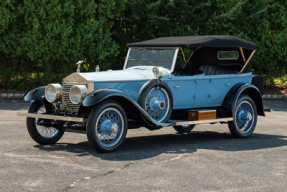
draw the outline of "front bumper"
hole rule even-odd
[[[44,114],[28,113],[20,113],[20,112],[16,114],[19,116],[21,116],[35,118],[46,119],[62,121],[69,121],[74,122],[83,123],[87,122],[87,119],[86,118],[72,117],[62,116],[56,115]]]

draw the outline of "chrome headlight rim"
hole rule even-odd
[[[45,89],[45,97],[48,102],[53,103],[61,100],[62,88],[62,86],[60,84],[56,83],[52,84],[49,84]]]
[[[163,74],[161,70],[157,67],[153,67],[152,70],[156,79],[159,79],[163,77]]]
[[[70,90],[69,93],[69,98],[72,103],[77,105],[81,103],[83,99],[89,92],[86,86],[84,85],[73,85]]]

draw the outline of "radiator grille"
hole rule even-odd
[[[64,111],[73,112],[78,112],[80,105],[81,104],[74,104],[70,101],[69,96],[69,92],[72,86],[75,85],[85,85],[86,87],[86,84],[80,83],[63,83],[63,100],[62,98],[63,105],[63,109]]]

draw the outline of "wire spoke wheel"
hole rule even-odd
[[[237,108],[236,113],[235,119],[237,127],[241,133],[247,133],[252,127],[254,120],[254,111],[252,105],[247,101],[243,101],[245,102],[240,103]]]
[[[32,118],[28,117],[26,122],[28,131],[32,139],[38,143],[43,145],[48,144],[53,144],[57,142],[63,136],[64,132],[63,130],[59,130],[53,127],[49,127],[41,125],[38,123],[42,123],[45,121],[42,119],[36,118]],[[36,101],[33,102],[29,109],[29,113],[38,113],[38,114],[42,113],[46,113],[46,110],[42,102],[36,100]]]
[[[46,139],[52,139],[56,137],[60,132],[60,131],[53,127],[48,127],[40,125],[37,125],[37,123],[41,121],[40,119],[36,118],[35,121],[35,125],[38,132],[40,136],[41,136]],[[45,113],[46,113],[46,110],[44,106],[42,105],[37,112],[38,114]]]
[[[170,109],[170,104],[169,97],[166,91],[162,88],[157,88],[153,87],[148,93],[145,100],[145,111],[155,120],[160,122],[164,120],[168,113]]]
[[[87,128],[87,137],[90,144],[96,151],[101,152],[110,152],[116,150],[122,143],[127,133],[127,129],[128,125],[127,118],[124,108],[117,102],[112,100],[106,100],[95,107],[90,114],[88,119]]]
[[[96,132],[96,136],[103,146],[107,147],[111,147],[117,144],[119,141],[123,133],[123,129],[124,123],[123,118],[121,114],[117,109],[113,108],[108,108],[103,111],[100,114],[97,120],[96,127],[95,126]]]
[[[234,120],[228,122],[228,125],[231,132],[234,137],[246,137],[250,136],[253,132],[256,126],[257,122],[257,111],[256,106],[254,102],[250,96],[246,95],[242,95],[238,100],[234,112],[233,116]]]

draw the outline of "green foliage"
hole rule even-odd
[[[166,36],[207,35],[232,35],[257,43],[257,49],[252,62],[256,72],[264,75],[266,83],[272,83],[274,77],[285,75],[287,68],[287,0],[151,0],[131,0],[127,1],[109,0],[2,0],[0,4],[0,75],[1,87],[21,89],[28,89],[53,82],[60,82],[63,77],[76,70],[75,63],[79,60],[85,59],[81,71],[93,71],[96,65],[100,66],[101,70],[111,69],[122,69],[127,50],[126,44],[128,43]],[[191,50],[184,50],[186,59],[188,59]],[[178,58],[180,65],[184,64],[183,57]]]
[[[274,79],[275,84],[287,84],[287,76],[285,75],[283,76],[282,76],[275,78]]]
[[[272,84],[273,77],[281,76],[286,73],[287,65],[287,1],[272,0],[269,5],[266,12],[266,29],[262,35],[261,39],[257,39],[258,50],[256,54],[256,65],[260,72],[265,75]]]
[[[126,3],[126,8],[119,18],[116,18],[115,24],[113,28],[114,37],[120,45],[121,54],[115,60],[120,61],[112,68],[121,68],[127,49],[125,45],[128,43],[165,36],[207,35],[233,35],[256,43],[258,47],[253,60],[253,66],[256,72],[264,75],[266,81],[271,81],[274,76],[281,75],[286,72],[287,64],[287,27],[286,23],[287,19],[287,4],[285,0],[212,0],[205,0],[201,1],[193,0],[131,0]]]
[[[115,0],[69,0],[65,1],[57,0],[5,0],[0,2],[0,58],[2,62],[0,69],[1,72],[0,77],[2,87],[22,89],[29,89],[37,85],[44,85],[51,82],[61,82],[62,78],[76,69],[75,63],[79,60],[86,59],[84,70],[93,70],[98,63],[102,69],[108,69],[110,64],[109,57],[118,53],[118,45],[111,37],[111,28],[113,24],[113,19],[118,15],[124,6],[124,2]],[[36,73],[38,74],[33,83],[27,84],[27,81],[31,82],[31,73]]]

